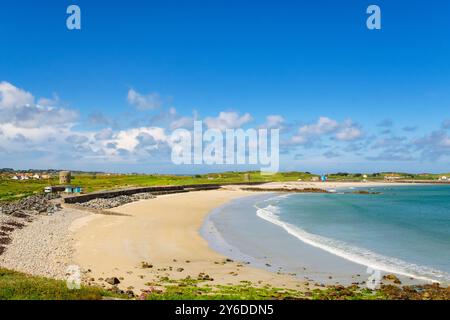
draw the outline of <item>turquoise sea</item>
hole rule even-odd
[[[307,245],[354,263],[382,271],[395,273],[409,277],[446,283],[450,283],[450,185],[445,185],[409,186],[366,188],[380,193],[371,195],[353,194],[353,189],[339,189],[333,194],[268,194],[240,200],[223,207],[210,216],[209,222],[220,236],[221,241],[229,246],[228,253],[237,252],[248,259],[252,257],[257,261],[263,257],[276,262],[278,268],[290,271],[307,260],[304,252],[295,248]],[[311,268],[320,268],[319,264]]]

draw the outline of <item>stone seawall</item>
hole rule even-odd
[[[158,195],[174,193],[180,193],[193,191],[208,190],[214,190],[219,189],[223,186],[230,185],[256,185],[266,183],[264,182],[249,182],[245,183],[214,184],[185,185],[175,186],[158,186],[142,187],[122,189],[116,190],[95,192],[91,193],[74,196],[65,197],[63,202],[70,204],[82,203],[87,202],[94,199],[101,198],[112,198],[125,195],[129,196],[140,193],[151,193],[154,195]]]

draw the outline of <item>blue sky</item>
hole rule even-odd
[[[268,115],[282,130],[282,169],[320,172],[339,171],[381,171],[388,170],[450,172],[450,58],[450,3],[446,1],[182,1],[40,1],[6,2],[0,12],[0,83],[0,167],[33,168],[39,167],[150,172],[202,172],[222,169],[206,167],[175,167],[163,156],[168,153],[164,139],[177,124],[187,125],[195,118],[236,127],[250,128],[268,125]],[[82,31],[70,31],[65,27],[66,9],[71,4],[79,4],[82,14]],[[366,29],[366,8],[371,4],[379,4],[382,14],[382,30]]]

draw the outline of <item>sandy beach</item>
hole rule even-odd
[[[250,281],[256,284],[268,284],[275,286],[301,289],[305,285],[305,281],[291,275],[274,273],[237,262],[226,261],[226,257],[212,250],[205,239],[200,236],[199,231],[207,215],[214,209],[232,200],[251,195],[255,193],[240,190],[241,187],[229,186],[219,190],[194,192],[161,196],[154,199],[131,203],[111,210],[118,215],[91,215],[74,221],[70,228],[73,233],[75,251],[73,261],[85,271],[91,270],[84,275],[88,283],[104,285],[103,279],[116,276],[121,282],[119,287],[124,289],[145,290],[149,288],[149,284],[156,283],[160,278],[179,279],[187,277],[197,278],[199,274],[204,273],[214,279],[213,284],[236,284],[242,281]],[[272,183],[263,185],[264,188],[288,187],[292,188],[319,187],[325,188],[350,187],[369,187],[386,185],[386,183],[337,183],[291,182],[289,183]],[[142,268],[143,262],[153,266],[150,268]]]
[[[64,279],[67,266],[76,265],[82,269],[84,283],[110,288],[105,279],[115,277],[120,280],[119,288],[123,290],[132,290],[136,293],[158,287],[162,279],[177,279],[205,277],[213,284],[238,284],[244,281],[260,286],[267,285],[301,290],[315,286],[315,281],[309,281],[303,276],[271,270],[242,261],[233,261],[217,251],[213,250],[207,240],[201,236],[200,231],[210,213],[215,209],[235,200],[262,193],[241,190],[246,186],[227,186],[218,190],[200,191],[159,196],[153,199],[137,201],[109,210],[110,214],[94,214],[88,211],[65,208],[57,214],[37,219],[24,228],[16,231],[12,234],[12,240],[0,260],[0,266],[32,274]],[[333,266],[343,265],[342,269],[364,274],[364,269],[360,266],[348,268],[349,262],[333,256],[319,250],[307,245],[296,244],[304,257],[304,266],[310,271],[318,270],[324,274],[334,270],[320,269],[331,261]],[[263,189],[280,188],[320,188],[325,189],[387,186],[400,185],[392,183],[356,183],[284,182],[259,185]]]
[[[273,286],[295,288],[300,289],[304,283],[290,276],[277,274],[254,268],[235,262],[226,261],[226,258],[210,249],[207,242],[198,234],[204,219],[212,209],[234,199],[246,196],[249,192],[233,190],[215,190],[160,196],[155,199],[136,202],[112,210],[120,215],[94,215],[77,220],[71,226],[75,241],[74,263],[80,265],[83,270],[92,270],[86,274],[86,278],[97,284],[102,284],[102,280],[109,277],[121,278],[120,288],[142,290],[148,289],[150,284],[164,277],[179,279],[189,276],[196,279],[200,273],[204,273],[214,279],[213,284],[237,284],[241,281],[250,281],[256,284],[269,284]],[[152,268],[142,268],[142,262],[150,264]]]

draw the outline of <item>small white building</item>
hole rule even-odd
[[[37,180],[41,179],[41,176],[37,174],[34,174],[33,177],[33,179],[37,179]]]
[[[438,179],[441,181],[448,181],[449,180],[448,177],[444,176],[442,176]]]
[[[10,179],[15,180],[19,180],[19,177],[16,175],[15,175]]]

